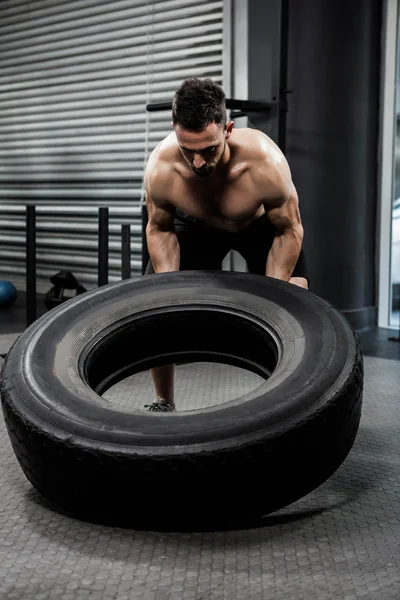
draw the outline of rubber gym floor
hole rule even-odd
[[[0,423],[0,600],[129,600],[240,600],[343,600],[400,598],[400,343],[387,341],[394,331],[376,330],[359,334],[365,359],[365,385],[362,420],[355,445],[344,463],[325,484],[296,503],[254,522],[239,523],[234,530],[192,531],[135,530],[110,527],[72,519],[42,498],[27,481],[16,461],[2,417]],[[178,367],[176,376],[177,406],[181,409],[224,401],[258,385],[258,376],[228,366],[198,363]],[[109,400],[119,404],[142,405],[153,397],[149,373],[142,373],[122,382],[107,392]],[[25,312],[19,304],[0,316],[0,354],[6,352],[12,341],[24,327]],[[160,490],[160,511],[168,511],[168,490]],[[207,509],[213,510],[211,497]]]

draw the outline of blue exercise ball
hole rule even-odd
[[[17,291],[13,283],[9,281],[4,280],[0,280],[0,309],[7,308],[11,307],[14,303],[17,297]]]

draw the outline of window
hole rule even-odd
[[[378,160],[380,167],[379,240],[379,304],[378,323],[379,327],[398,329],[400,318],[400,37],[399,33],[400,29],[398,0],[386,0],[384,4],[381,107],[381,148]]]

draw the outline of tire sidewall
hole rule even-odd
[[[196,452],[202,449],[227,448],[238,443],[276,435],[281,431],[296,427],[325,406],[350,376],[354,366],[354,333],[345,318],[331,306],[309,292],[277,280],[254,275],[191,273],[149,275],[139,280],[120,282],[83,294],[48,313],[25,331],[9,354],[2,376],[17,389],[12,398],[14,409],[53,436],[87,447],[100,443],[114,450],[121,448],[132,453],[164,453],[167,445],[169,453]],[[83,378],[80,358],[93,346],[97,337],[106,335],[124,322],[150,311],[168,309],[181,310],[195,304],[239,312],[265,326],[281,348],[281,359],[273,376],[256,390],[230,402],[206,409],[155,416],[144,411],[129,413],[106,402],[91,390]],[[316,389],[324,389],[318,397],[312,391]],[[339,352],[341,356],[340,365],[334,362]],[[330,371],[333,363],[337,370]],[[50,410],[52,419],[46,418]],[[324,363],[316,363],[322,357]]]

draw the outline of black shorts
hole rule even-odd
[[[265,275],[267,257],[275,236],[276,230],[265,214],[251,223],[247,228],[239,232],[229,232],[211,227],[199,220],[176,211],[175,224],[175,230],[180,248],[180,270],[221,270],[223,261],[230,250],[236,250],[246,262],[249,273]],[[305,277],[309,282],[309,275],[303,249],[302,249],[292,275],[294,277]],[[146,270],[146,274],[154,271],[150,260]]]

